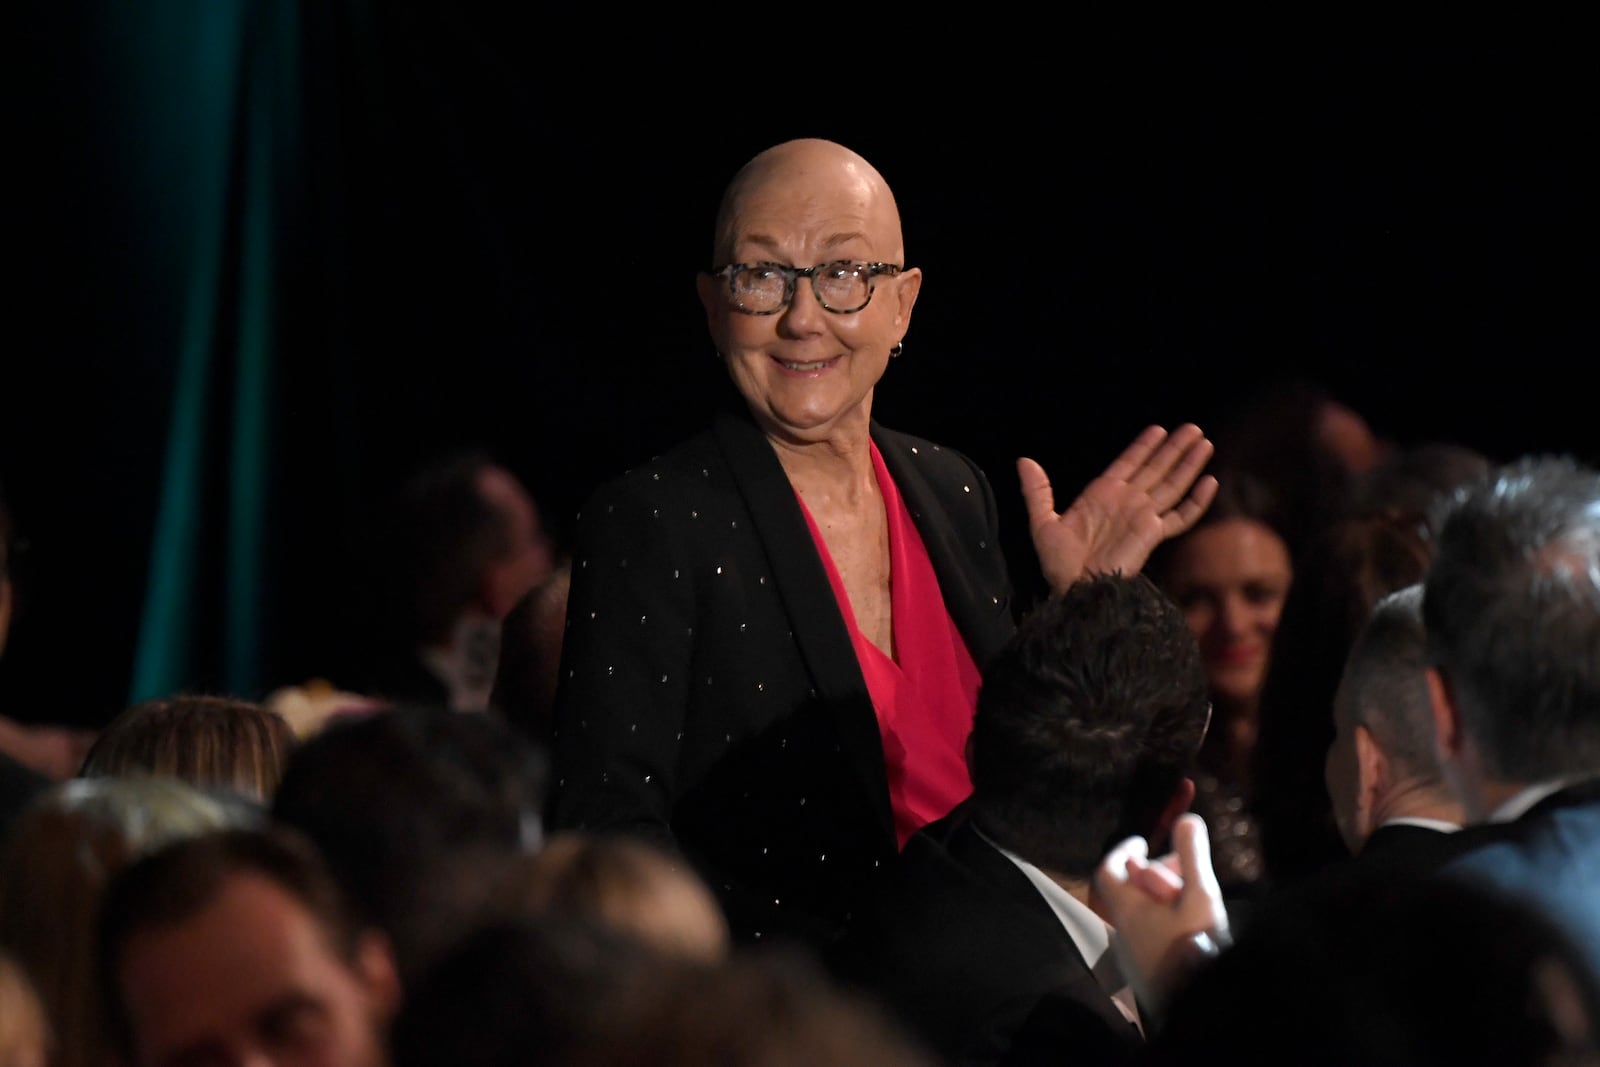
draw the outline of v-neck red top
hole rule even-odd
[[[945,815],[972,791],[964,750],[971,728],[981,676],[961,634],[950,617],[924,543],[874,443],[870,454],[887,515],[891,570],[893,657],[880,650],[860,631],[841,578],[812,515],[799,501],[851,638],[877,717],[884,748],[892,811],[900,846],[925,823]]]

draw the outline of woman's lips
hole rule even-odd
[[[1208,662],[1219,667],[1242,667],[1254,665],[1260,661],[1264,653],[1260,647],[1235,647],[1218,650],[1206,656]]]
[[[820,373],[827,370],[837,363],[841,357],[836,356],[827,359],[804,361],[780,359],[772,356],[773,361],[788,373],[802,376]]]

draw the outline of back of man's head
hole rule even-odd
[[[1430,660],[1448,687],[1462,727],[1475,746],[1485,775],[1506,783],[1528,783],[1570,774],[1600,772],[1600,472],[1565,456],[1527,456],[1458,491],[1443,514],[1435,560],[1426,579],[1423,606]]]
[[[1424,814],[1434,818],[1437,807],[1453,805],[1440,765],[1426,675],[1427,655],[1422,613],[1423,588],[1419,582],[1382,597],[1352,644],[1334,701],[1336,733],[1328,769],[1328,786],[1342,834],[1353,851],[1358,849],[1379,819]],[[1365,744],[1374,745],[1386,768],[1381,782],[1368,786],[1359,767]],[[1371,788],[1382,794],[1372,797],[1371,811],[1357,818],[1361,790]],[[1366,730],[1367,742],[1357,742],[1358,728]],[[1427,813],[1416,805],[1428,805]]]
[[[1156,836],[1200,746],[1209,714],[1206,680],[1196,641],[1177,606],[1143,575],[1088,576],[1036,608],[986,670],[971,737],[969,754],[978,824],[999,843],[1048,871],[1070,877],[1088,877],[1108,847],[1128,835]]]
[[[471,450],[438,458],[416,471],[401,489],[395,508],[391,547],[401,567],[393,574],[408,585],[395,591],[405,607],[411,638],[418,643],[444,642],[462,609],[477,596],[480,577],[488,563],[511,549],[508,522],[478,488],[478,477],[492,465],[488,456]]]
[[[1418,582],[1382,597],[1352,646],[1336,699],[1337,707],[1350,710],[1354,721],[1366,724],[1383,746],[1386,754],[1418,780],[1442,783],[1424,672],[1427,664],[1426,639],[1421,612],[1422,586]]]
[[[335,721],[297,747],[288,760],[270,809],[274,818],[305,833],[319,847],[328,864],[365,919],[392,937],[402,970],[418,965],[454,917],[439,914],[440,906],[453,911],[467,903],[437,899],[457,888],[445,874],[456,859],[474,852],[513,855],[539,845],[547,770],[542,752],[501,717],[490,713],[458,713],[426,706],[403,706]]]

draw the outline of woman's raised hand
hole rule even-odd
[[[1057,513],[1051,482],[1042,467],[1031,458],[1019,458],[1017,466],[1032,537],[1044,577],[1052,591],[1060,591],[1086,573],[1119,571],[1131,574],[1141,569],[1157,545],[1193,526],[1213,500],[1218,484],[1213,476],[1201,474],[1214,449],[1197,425],[1185,424],[1170,433],[1162,426],[1148,426],[1098,477],[1091,481],[1065,511]]]

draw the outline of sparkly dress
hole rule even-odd
[[[1224,894],[1254,896],[1261,890],[1264,872],[1259,825],[1249,808],[1244,790],[1241,785],[1210,770],[1200,770],[1194,776],[1196,791],[1192,809],[1205,820],[1209,832],[1213,865]]]
[[[1210,839],[1213,866],[1224,895],[1236,898],[1259,896],[1266,888],[1260,824],[1252,809],[1249,784],[1241,768],[1249,767],[1248,752],[1254,745],[1254,730],[1241,724],[1253,720],[1253,714],[1227,713],[1218,708],[1197,759],[1193,779],[1197,790],[1191,809],[1206,821]]]

